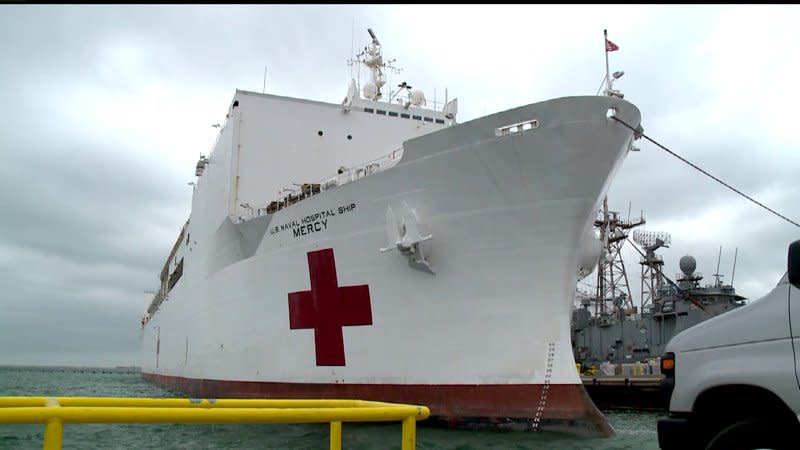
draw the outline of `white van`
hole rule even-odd
[[[681,449],[800,449],[800,374],[797,367],[800,362],[800,239],[789,246],[787,272],[774,289],[765,296],[747,305],[701,323],[674,336],[668,344],[662,360],[662,370],[666,375],[663,384],[666,394],[671,396],[669,406],[670,418],[658,421],[659,446],[662,450]]]

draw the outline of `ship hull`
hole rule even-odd
[[[592,402],[582,385],[550,385],[546,390],[544,385],[529,384],[471,385],[355,384],[282,383],[245,381],[194,379],[153,374],[143,374],[145,379],[169,388],[204,398],[278,398],[317,399],[322,398],[345,399],[379,399],[383,401],[412,404],[424,404],[437,413],[430,421],[439,424],[461,428],[482,429],[536,430],[559,431],[588,436],[607,435],[614,434],[605,419]],[[540,403],[548,405],[547,414],[536,414]]]
[[[639,125],[639,112],[627,102],[607,97],[573,97],[530,105],[455,126],[405,142],[402,161],[392,168],[328,190],[261,219],[267,231],[258,239],[248,239],[252,230],[223,221],[186,264],[184,276],[143,330],[143,370],[145,377],[197,396],[223,397],[354,398],[426,404],[433,416],[454,424],[482,423],[568,431],[584,435],[609,435],[612,429],[589,400],[576,373],[570,338],[571,300],[582,255],[578,243],[591,227],[599,202],[634,138],[630,130],[605,117],[610,107],[628,124]],[[410,217],[430,239],[420,244],[434,273],[409,263],[409,257],[392,247],[387,230]],[[504,135],[503,126],[535,120],[535,128]]]

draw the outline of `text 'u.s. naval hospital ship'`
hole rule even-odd
[[[344,101],[335,104],[236,90],[212,153],[198,162],[191,211],[160,274],[161,283],[142,320],[142,372],[148,379],[200,397],[355,398],[428,405],[433,416],[451,425],[563,430],[588,435],[608,435],[614,432],[585,392],[575,368],[570,339],[571,295],[579,278],[591,272],[602,250],[593,230],[594,216],[602,197],[637,135],[613,117],[639,128],[641,113],[608,83],[607,95],[564,97],[519,107],[458,124],[456,99],[428,109],[423,93],[404,83],[388,95],[384,93],[386,63],[378,40],[370,29],[371,42],[357,58],[371,71],[371,80],[360,86],[352,79]]]

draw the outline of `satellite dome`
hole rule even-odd
[[[412,105],[417,106],[421,106],[425,105],[426,101],[424,93],[420,90],[412,90],[410,93],[410,101]]]
[[[696,262],[695,258],[689,255],[686,255],[681,258],[679,262],[679,266],[682,272],[687,276],[691,276],[694,272],[696,268]]]
[[[376,100],[378,96],[378,88],[375,83],[370,82],[366,82],[363,88],[363,93],[365,98],[372,100]]]

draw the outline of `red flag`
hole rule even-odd
[[[619,47],[615,44],[606,38],[606,52],[610,52],[619,50]]]

